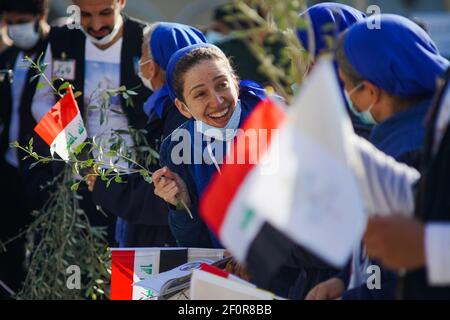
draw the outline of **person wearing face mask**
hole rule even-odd
[[[170,97],[180,112],[186,117],[190,119],[163,141],[160,151],[160,161],[163,168],[153,174],[155,193],[169,204],[169,224],[179,246],[198,247],[221,247],[220,243],[208,229],[198,215],[198,200],[215,172],[220,172],[220,165],[223,161],[228,144],[233,141],[235,133],[252,110],[265,96],[265,90],[254,82],[239,81],[224,53],[214,45],[206,44],[197,44],[177,51],[169,61],[166,74],[166,79]],[[182,160],[171,152],[183,146]],[[180,202],[189,208],[190,213],[181,206]],[[180,135],[185,137],[180,140]]]
[[[296,33],[299,40],[303,47],[310,52],[310,56],[308,72],[313,68],[315,62],[320,56],[332,53],[334,48],[333,40],[337,39],[339,34],[355,23],[364,19],[366,14],[347,5],[336,3],[325,2],[314,5],[299,14],[299,18],[305,18],[310,22],[312,39],[310,38],[307,29],[298,29]],[[327,263],[311,253],[300,245],[295,245],[290,252],[288,258],[278,272],[278,276],[277,280],[279,284],[284,284],[288,299],[301,300],[305,298],[309,291],[318,284],[333,277],[338,271]],[[370,131],[371,126],[362,125],[358,118],[355,115],[351,120],[356,133],[362,136],[367,136]]]
[[[143,31],[143,39],[139,75],[144,85],[154,92],[144,104],[144,109],[149,119],[146,127],[147,133],[147,141],[154,150],[159,150],[160,142],[178,127],[187,120],[178,110],[170,99],[165,76],[168,62],[173,53],[182,48],[193,44],[206,42],[204,35],[198,30],[190,26],[176,23],[159,22],[147,26]],[[143,180],[140,175],[128,175],[126,184],[112,183],[108,188],[105,182],[95,179],[87,183],[91,185],[94,202],[118,216],[116,232],[116,238],[120,246],[130,247],[147,246],[161,246],[165,244],[175,245],[167,224],[167,207],[163,200],[155,195],[153,185]],[[154,171],[160,168],[157,164],[148,169]]]
[[[49,63],[45,73],[48,79],[62,78],[72,84],[75,89],[84,92],[77,100],[89,137],[96,137],[97,142],[108,148],[114,130],[127,130],[130,126],[136,129],[143,129],[147,123],[148,118],[143,110],[143,104],[152,92],[142,84],[138,74],[142,43],[142,33],[146,24],[122,13],[126,5],[126,0],[73,0],[72,3],[80,8],[80,25],[77,29],[66,26],[53,28],[43,62]],[[108,227],[107,236],[109,245],[115,245],[114,235],[116,217],[110,213],[106,219],[96,208],[92,200],[92,195],[84,184],[79,190],[83,198],[81,205],[87,213],[92,225]],[[39,121],[54,104],[58,98],[53,95],[49,88],[45,87],[33,99],[32,112],[35,120]],[[117,89],[121,86],[136,91],[137,95],[131,96],[132,104],[126,103],[122,96],[111,97],[109,109],[103,115],[100,108],[103,101],[102,93],[109,89]],[[43,177],[34,179],[40,181],[53,177],[55,169],[44,165],[33,170],[36,175],[40,172]],[[122,137],[127,148],[132,148],[135,144],[131,135],[124,134]],[[39,152],[48,154],[48,148],[43,143],[43,148]],[[43,140],[36,136],[36,145]],[[56,80],[55,87],[58,88],[60,81]],[[92,104],[97,108],[89,108]],[[120,165],[128,165],[121,161]],[[99,156],[94,152],[93,157]]]
[[[216,46],[208,44],[199,44],[182,49],[174,54],[168,64],[166,76],[170,96],[181,113],[190,119],[163,141],[160,151],[160,161],[163,168],[153,173],[153,181],[155,185],[155,193],[169,204],[169,225],[179,246],[198,247],[222,247],[222,245],[213,233],[206,226],[198,214],[199,201],[213,176],[221,173],[221,166],[238,130],[257,105],[266,98],[266,91],[254,81],[239,81],[224,53]],[[287,296],[287,285],[276,269],[250,265],[248,270],[232,263],[227,266],[227,270],[253,282],[259,286],[283,296]],[[285,237],[273,230],[272,235],[274,241],[281,241]]]
[[[449,66],[449,62],[439,54],[435,44],[422,28],[409,19],[396,15],[383,14],[379,16],[372,16],[369,20],[357,23],[341,36],[337,45],[336,58],[338,63],[340,76],[344,84],[349,98],[353,103],[355,112],[365,121],[376,125],[372,131],[369,140],[374,146],[396,160],[419,170],[421,163],[420,157],[425,135],[425,120],[437,88],[437,79],[441,77]],[[342,296],[349,299],[396,299],[397,276],[382,268],[381,290],[368,290],[366,283],[368,265],[380,263],[368,259],[362,246],[353,252],[351,265],[352,273],[350,279],[348,272],[316,287],[309,293],[309,298],[321,299],[326,298],[332,299]],[[380,19],[381,29],[367,29],[367,23],[376,18]],[[345,291],[347,285],[349,290]]]
[[[2,205],[2,212],[9,216],[3,215],[0,228],[0,241],[4,241],[20,232],[25,226],[29,220],[28,213],[37,207],[31,191],[27,193],[28,180],[25,175],[30,169],[19,160],[24,156],[17,149],[8,147],[10,142],[17,141],[22,145],[26,145],[32,134],[32,130],[36,123],[31,115],[31,105],[33,97],[36,91],[37,79],[31,80],[35,73],[24,60],[25,56],[29,56],[35,59],[44,51],[50,30],[47,20],[48,10],[48,0],[23,0],[19,1],[2,1],[2,22],[6,26],[8,38],[13,41],[13,45],[0,54],[0,70],[12,70],[11,76],[3,77],[0,83],[0,95],[2,99],[0,111],[0,121],[3,125],[3,129],[0,135],[0,170],[2,177],[0,184],[0,201]],[[25,256],[24,239],[19,239],[9,245],[6,253],[0,253],[0,280],[4,281],[14,291],[18,289],[23,278],[23,264]]]

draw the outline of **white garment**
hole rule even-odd
[[[415,203],[413,191],[413,187],[417,182],[420,177],[420,173],[416,170],[404,164],[398,162],[378,149],[365,139],[356,136],[355,142],[356,148],[360,152],[366,175],[366,179],[361,182],[367,185],[360,187],[369,191],[364,194],[366,204],[370,204],[368,210],[370,214],[387,215],[395,213],[401,213],[412,217],[415,207]]]
[[[95,141],[108,150],[111,143],[109,140],[112,136],[112,130],[128,130],[128,119],[123,113],[119,96],[111,97],[109,109],[105,110],[103,120],[99,106],[105,101],[101,94],[108,89],[116,89],[120,87],[120,66],[121,58],[122,38],[109,48],[102,50],[97,47],[90,41],[86,41],[85,54],[85,74],[84,99],[87,131],[90,138],[95,137]],[[113,159],[97,154],[94,149],[94,155],[99,161],[103,161],[108,163],[112,162],[116,163],[118,159]],[[134,145],[130,135],[122,135],[128,149]],[[123,167],[127,167],[126,161],[120,161],[119,165]],[[98,107],[95,109],[89,109],[92,104]]]
[[[425,250],[428,281],[432,285],[438,286],[441,285],[450,285],[450,223],[430,223],[426,225],[425,232]]]
[[[420,176],[416,170],[405,165],[401,164],[377,149],[366,140],[360,138],[356,140],[356,146],[361,153],[364,166],[369,176],[367,180],[369,188],[372,192],[372,197],[371,201],[375,204],[375,211],[384,214],[394,214],[403,213],[412,217],[414,210],[413,188]],[[450,285],[450,223],[428,223],[425,228],[425,248],[427,272],[428,280],[431,285]]]
[[[20,107],[23,91],[26,83],[26,79],[29,68],[29,64],[27,61],[23,61],[24,57],[22,50],[18,55],[15,62],[14,69],[14,80],[11,86],[12,106],[11,116],[10,120],[9,137],[9,143],[19,140],[20,124]],[[17,148],[8,148],[8,149],[5,155],[5,160],[11,165],[17,169],[19,165],[19,161],[17,152]]]
[[[388,215],[395,213],[402,213],[412,217],[414,210],[414,204],[413,185],[418,181],[420,174],[415,169],[395,161],[395,159],[387,155],[378,149],[365,139],[355,136],[356,149],[360,151],[361,157],[366,174],[364,181],[360,181],[362,190],[368,190],[363,193],[366,206],[369,214]],[[372,274],[367,271],[370,265],[370,261],[367,256],[365,248],[362,243],[357,243],[353,249],[351,261],[351,274],[348,286],[348,290],[358,287],[367,283],[367,279]]]

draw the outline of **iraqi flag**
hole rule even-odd
[[[359,156],[352,146],[355,136],[345,108],[343,97],[332,61],[325,59],[319,61],[303,85],[292,106],[284,113],[272,103],[267,101],[257,107],[244,124],[244,130],[279,128],[270,135],[264,148],[258,149],[257,164],[240,164],[227,160],[221,169],[222,174],[213,178],[201,201],[201,214],[209,226],[218,236],[223,244],[238,260],[246,262],[251,272],[259,273],[260,277],[267,277],[283,263],[295,243],[305,248],[332,265],[343,266],[350,256],[353,246],[361,239],[366,220],[357,179],[363,179],[364,173]],[[247,146],[242,150],[239,141],[248,138],[242,134],[237,137],[230,156],[235,157],[235,153],[243,152],[255,156],[255,147]]]
[[[69,160],[69,153],[85,141],[87,137],[87,132],[71,87],[69,86],[66,93],[47,113],[34,128],[34,131],[49,145],[52,156],[56,153],[64,160]]]
[[[200,211],[203,218],[210,228],[220,239],[226,248],[232,252],[234,257],[241,262],[245,261],[254,279],[259,286],[266,286],[268,280],[281,266],[296,244],[260,216],[246,206],[245,197],[249,190],[247,184],[248,175],[257,165],[261,165],[270,172],[276,164],[266,163],[262,164],[260,160],[266,152],[275,136],[279,133],[279,129],[286,120],[286,114],[280,106],[270,99],[267,99],[258,104],[239,130],[231,151],[227,155],[225,162],[222,166],[220,175],[215,175],[206,190],[200,204]]]
[[[212,261],[222,260],[224,249],[183,248],[147,248],[125,249],[111,248],[112,254],[111,293],[111,300],[138,300],[151,298],[154,293],[139,286],[133,286],[134,283],[147,279],[151,276],[167,271],[189,262],[201,259],[208,259]]]

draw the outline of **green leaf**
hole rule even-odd
[[[126,100],[127,101],[126,105],[127,103],[127,106],[129,106],[133,108],[134,106],[133,98],[132,100],[131,98]]]
[[[35,162],[33,163],[29,166],[29,170],[33,169],[39,162]]]
[[[105,153],[104,152],[104,156],[109,157],[111,158],[116,156],[117,154],[117,152],[113,150],[111,150],[109,151]]]
[[[178,200],[176,205],[176,209],[179,210],[184,210],[185,208],[180,200]]]
[[[138,93],[132,90],[127,90],[126,93],[131,96],[138,95]]]
[[[61,81],[64,82],[64,79],[60,77],[56,76],[55,76],[50,80],[53,82],[57,81]]]
[[[89,168],[90,167],[94,164],[94,159],[88,159],[90,160],[86,160],[84,164],[85,164],[85,166]]]
[[[82,143],[74,149],[73,153],[76,155],[80,154],[87,144],[89,144],[89,142],[87,141]]]
[[[117,114],[121,115],[125,115],[126,114],[118,110],[116,110],[112,108],[111,107],[110,111]]]
[[[80,91],[76,91],[74,94],[74,98],[77,98],[82,95],[82,92]]]
[[[140,171],[139,169],[139,174],[143,177],[149,176],[149,172],[147,170],[141,169]]]
[[[153,157],[153,158],[158,159],[159,159],[159,153],[157,152],[153,149],[152,150],[151,148],[150,153]]]
[[[59,86],[58,91],[59,92],[63,90],[68,88],[70,85],[70,83],[69,82],[65,82]]]
[[[105,116],[103,110],[101,110],[100,115],[100,125],[101,125],[103,124],[105,120]]]
[[[48,64],[46,63],[44,63],[40,65],[41,73],[44,74],[48,66]]]
[[[32,76],[29,81],[31,83],[32,82],[37,78],[41,76],[41,74],[37,74],[33,76]]]
[[[70,189],[73,191],[77,191],[79,187],[80,183],[81,182],[77,182],[73,184],[72,184]]]
[[[42,90],[40,89],[44,88],[45,84],[46,83],[40,82],[39,82],[36,87],[36,90]]]
[[[116,133],[120,135],[123,134],[127,134],[131,133],[127,130],[121,129],[117,129],[113,131],[115,132],[113,133]]]
[[[145,176],[144,179],[147,183],[152,184],[153,181],[151,176],[147,175],[149,176]]]
[[[109,94],[105,91],[103,91],[101,95],[102,95],[103,100],[108,101],[109,99]]]
[[[19,141],[12,141],[14,142],[10,142],[9,145],[11,148],[18,148],[20,146],[18,142]]]
[[[123,178],[122,180],[121,176],[117,175],[117,177],[116,175],[114,181],[117,183],[123,183]]]

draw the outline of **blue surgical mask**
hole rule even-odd
[[[207,124],[202,121],[195,119],[196,130],[206,136],[217,140],[224,141],[228,141],[234,138],[238,129],[241,116],[241,102],[242,101],[238,100],[236,107],[226,126],[222,128],[218,128]]]
[[[364,124],[369,125],[375,125],[378,123],[377,122],[374,118],[370,112],[374,105],[375,104],[371,104],[367,110],[362,112],[358,111],[354,106],[350,98],[352,94],[364,86],[364,83],[361,83],[356,86],[349,92],[348,93],[344,91],[348,102],[349,107],[352,113],[360,119]]]
[[[8,25],[8,34],[11,39],[14,43],[14,45],[21,49],[26,50],[33,48],[38,42],[41,36],[39,32],[35,29],[37,20],[32,21],[27,23],[12,25]]]

